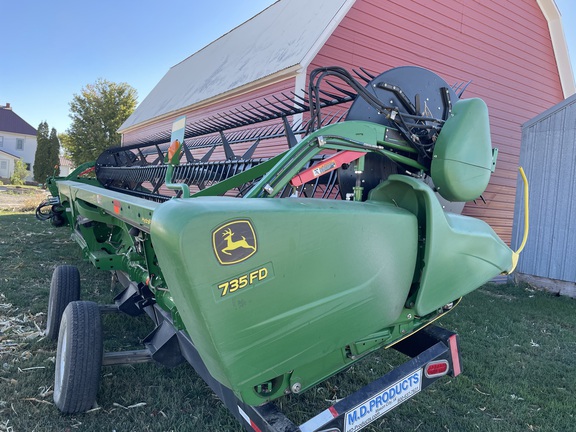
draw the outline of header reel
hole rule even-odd
[[[377,139],[382,151],[368,151],[357,160],[340,163],[295,190],[288,185],[278,196],[298,196],[366,200],[370,191],[391,174],[405,174],[419,178],[431,177],[436,191],[448,201],[468,201],[479,197],[485,189],[494,166],[490,141],[487,108],[480,99],[460,100],[455,90],[433,72],[414,66],[394,68],[375,77],[364,70],[355,77],[343,68],[335,67],[318,68],[311,72],[306,97],[282,95],[287,99],[256,101],[238,109],[185,125],[181,163],[174,168],[172,181],[190,186],[192,197],[195,193],[210,194],[209,189],[229,178],[256,167],[271,159],[267,157],[255,157],[262,142],[285,137],[289,149],[313,132],[340,121],[363,121],[385,126],[385,135]],[[96,160],[96,174],[99,182],[107,188],[158,201],[165,201],[174,194],[166,189],[165,178],[167,167],[164,157],[170,143],[168,133],[160,133],[143,143],[107,150]],[[257,181],[253,178],[245,183],[233,186],[234,191],[217,192],[243,197]],[[318,154],[302,167],[305,171],[332,154]],[[347,112],[340,114],[331,111],[331,107],[352,102]],[[293,120],[291,124],[288,117],[302,114],[304,119],[309,111],[309,120]],[[337,78],[344,86],[334,84],[325,78]],[[199,150],[204,152],[202,156],[194,156]],[[241,148],[242,156],[237,155],[237,148]]]
[[[459,100],[465,88],[459,94],[435,73],[419,67],[405,66],[392,69],[375,77],[363,87],[343,68],[322,68],[314,70],[310,77],[309,94],[313,126],[317,112],[313,99],[319,94],[320,83],[324,77],[336,76],[357,92],[357,96],[346,116],[346,121],[367,121],[388,127],[384,141],[398,143],[399,147],[388,149],[413,160],[418,164],[404,164],[374,153],[367,154],[360,169],[350,170],[345,166],[339,169],[340,188],[343,200],[355,188],[362,187],[362,201],[368,198],[368,192],[391,174],[399,173],[421,178],[425,176],[431,177],[431,186],[444,200],[460,202],[474,200],[484,192],[495,165],[495,159],[491,147],[487,107],[481,99]],[[341,91],[345,90],[328,83],[333,87]]]

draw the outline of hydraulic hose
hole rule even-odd
[[[529,230],[529,187],[527,178],[524,171],[522,167],[519,167],[519,171],[523,181],[524,197],[524,232],[522,241],[519,247],[512,255],[512,265],[511,270],[505,274],[509,274],[513,272],[517,266],[520,254],[523,250],[526,244],[528,236]]]

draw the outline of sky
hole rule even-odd
[[[0,0],[0,15],[2,19],[0,49],[0,105],[10,103],[15,112],[35,128],[44,120],[61,134],[70,126],[69,103],[88,84],[94,84],[99,77],[115,82],[126,82],[137,90],[140,103],[170,68],[273,3],[275,0],[141,0],[137,1],[117,0],[60,0],[54,1],[32,0]],[[573,67],[576,73],[576,10],[576,2],[572,0],[555,0],[561,13]]]
[[[99,77],[114,82],[126,82],[137,90],[140,103],[170,68],[272,4],[275,0],[140,0],[136,1],[120,0],[0,0],[0,105],[10,103],[14,111],[35,128],[44,120],[61,134],[70,126],[69,105],[75,94],[80,94],[85,85],[95,83]]]

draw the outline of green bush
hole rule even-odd
[[[12,184],[15,185],[24,185],[25,180],[29,173],[26,169],[26,166],[22,160],[17,160],[15,163],[14,171],[10,179]]]

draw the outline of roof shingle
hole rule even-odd
[[[0,107],[0,132],[7,132],[26,135],[30,135],[37,136],[37,130],[19,116],[8,107]]]

